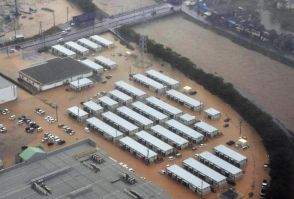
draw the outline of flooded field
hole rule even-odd
[[[150,95],[156,96],[156,94],[139,84],[129,80],[129,70],[133,73],[143,72],[151,68],[162,71],[166,74],[173,77],[181,82],[182,86],[188,85],[198,92],[195,98],[204,103],[206,108],[213,107],[221,111],[222,117],[220,120],[212,121],[206,119],[203,113],[197,113],[158,94],[157,97],[190,114],[219,128],[223,135],[217,138],[209,139],[204,147],[198,147],[196,154],[206,150],[211,151],[213,147],[219,144],[224,144],[230,140],[236,140],[239,136],[239,121],[240,117],[230,106],[226,104],[220,99],[212,95],[201,86],[188,79],[182,74],[165,66],[165,64],[151,59],[152,66],[148,68],[137,67],[134,59],[126,55],[126,48],[115,41],[116,47],[112,50],[104,50],[101,54],[114,60],[119,65],[117,69],[103,73],[103,78],[108,75],[113,75],[105,84],[96,83],[94,87],[78,92],[67,91],[65,86],[60,87],[32,96],[23,91],[18,88],[18,93],[19,97],[16,101],[5,104],[5,108],[11,109],[11,114],[20,115],[25,115],[34,120],[44,128],[43,133],[27,134],[24,130],[24,126],[18,126],[16,121],[9,121],[7,116],[0,115],[0,120],[7,126],[8,132],[5,134],[0,134],[0,157],[3,158],[6,167],[14,163],[13,158],[16,153],[19,152],[22,145],[42,146],[45,150],[50,151],[55,150],[61,146],[54,146],[50,147],[40,142],[45,132],[51,132],[63,139],[69,144],[74,143],[75,141],[89,137],[95,140],[99,148],[105,150],[108,154],[119,162],[124,162],[134,169],[138,176],[144,176],[147,180],[151,180],[165,189],[167,193],[176,199],[192,199],[201,197],[185,187],[166,176],[158,172],[165,168],[167,164],[177,163],[179,166],[183,160],[189,157],[193,157],[195,152],[190,149],[181,150],[182,157],[171,161],[166,159],[162,163],[147,165],[126,151],[122,150],[114,144],[106,140],[100,135],[96,133],[86,133],[84,130],[85,124],[76,121],[70,118],[67,114],[67,108],[74,105],[78,105],[82,102],[90,98],[96,99],[96,93],[103,91],[109,91],[114,89],[114,83],[119,80],[124,80],[145,91]],[[236,189],[243,194],[246,198],[250,192],[254,192],[254,197],[259,194],[261,181],[269,176],[263,169],[263,165],[267,160],[266,152],[259,137],[255,131],[244,121],[242,128],[243,135],[248,137],[251,148],[244,150],[233,147],[233,149],[245,155],[248,159],[248,163],[244,170],[244,175],[236,184]],[[0,62],[0,70],[16,79],[18,70],[28,67],[31,63],[27,61],[22,61],[22,56],[20,54],[13,57],[6,57],[4,54],[0,59],[5,61]],[[57,124],[49,124],[40,116],[33,112],[35,108],[39,107],[46,111],[49,115],[55,116],[55,110],[43,102],[45,100],[58,105],[58,123],[62,123],[72,128],[76,131],[76,135],[70,136],[57,127]],[[217,198],[217,193],[211,193],[204,197],[207,199],[213,199]],[[224,119],[228,117],[231,118],[228,129],[224,127]],[[114,41],[113,35],[109,34],[103,35]],[[226,188],[221,188],[217,191],[222,191]],[[132,52],[137,55],[137,50]],[[91,60],[94,55],[91,55]]]
[[[223,77],[226,81],[230,82],[252,101],[279,119],[291,129],[294,130],[294,108],[293,104],[294,100],[294,69],[271,59],[256,52],[247,49],[233,43],[229,40],[197,25],[187,20],[181,16],[174,16],[154,21],[135,28],[138,32],[147,35],[154,40],[171,48],[181,54],[189,58],[200,67],[209,73],[213,73]]]

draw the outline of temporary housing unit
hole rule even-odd
[[[114,47],[114,43],[102,37],[97,35],[94,35],[90,37],[90,41],[91,40],[96,43],[104,47],[108,48],[112,48]]]
[[[178,117],[179,121],[180,121],[186,125],[191,125],[195,123],[196,121],[196,117],[186,113]]]
[[[168,116],[154,109],[139,101],[137,101],[133,103],[132,102],[132,106],[134,110],[147,117],[155,122],[156,124],[161,123],[159,124],[163,123],[169,119]]]
[[[176,148],[179,149],[183,149],[188,147],[189,143],[189,141],[176,134],[165,128],[160,125],[157,125],[150,128],[150,132],[158,137],[164,141],[170,144]]]
[[[198,176],[203,179],[210,184],[216,187],[219,187],[227,184],[226,177],[217,172],[204,164],[198,161],[193,158],[188,158],[182,162],[184,168],[186,169],[197,176]]]
[[[115,88],[131,96],[136,99],[140,100],[144,99],[147,95],[145,92],[127,83],[123,81],[117,81],[119,82],[115,82]]]
[[[119,106],[119,103],[116,101],[107,96],[103,96],[99,98],[98,99],[99,103],[105,108],[111,110],[113,110]]]
[[[95,58],[95,62],[101,65],[106,68],[111,69],[113,69],[117,67],[118,66],[117,63],[116,63],[110,59],[103,56],[98,56],[96,57]]]
[[[88,128],[89,128],[101,134],[106,138],[109,140],[116,141],[122,138],[123,137],[123,133],[117,130],[104,122],[100,120],[95,117],[92,117],[86,120],[86,121]]]
[[[84,102],[83,104],[84,110],[88,112],[89,113],[94,114],[92,115],[99,116],[103,111],[103,107],[93,101],[89,100],[91,101]]]
[[[204,137],[202,134],[183,124],[173,119],[166,121],[165,123],[168,128],[169,129],[181,136],[182,136],[195,143],[198,143],[202,141]]]
[[[117,109],[117,113],[124,118],[133,123],[137,126],[141,128],[142,129],[148,129],[153,125],[153,121],[140,114],[125,106],[123,106],[118,108]]]
[[[132,154],[135,153],[137,157],[138,157],[148,162],[152,162],[156,161],[157,157],[158,157],[157,153],[146,147],[135,140],[127,136],[122,138],[119,141],[120,146],[130,151]]]
[[[139,128],[133,124],[124,119],[116,114],[112,112],[109,111],[101,114],[103,119],[103,120],[107,122],[121,131],[129,135],[134,135],[134,133],[138,132]]]
[[[70,87],[75,90],[78,91],[88,88],[93,86],[94,82],[87,78],[82,78],[77,80],[76,80],[72,82],[70,82]]]
[[[68,109],[68,114],[73,118],[79,121],[83,121],[87,119],[89,114],[82,109],[78,108],[80,107],[74,106],[69,108]]]
[[[205,122],[201,121],[194,124],[194,129],[195,129],[201,133],[205,135],[210,137],[214,137],[218,134],[219,130],[211,125]]]
[[[210,193],[211,189],[209,184],[192,174],[181,167],[175,164],[168,167],[167,168],[167,174],[174,179],[189,187],[192,191],[197,193],[201,195],[204,195]]]
[[[79,54],[84,56],[88,54],[89,54],[89,49],[86,48],[80,45],[75,42],[69,41],[71,42],[67,42],[66,41],[65,46],[68,48],[73,51],[74,51]]]
[[[88,67],[94,71],[92,72],[98,73],[102,73],[103,71],[103,66],[100,65],[91,60],[87,59],[79,61]]]
[[[128,95],[120,91],[115,89],[116,90],[113,90],[108,92],[110,97],[111,98],[123,105],[129,105],[133,101],[132,97],[131,97]]]
[[[192,110],[196,111],[200,111],[202,110],[204,105],[202,104],[204,103],[200,102],[199,101],[187,96],[187,95],[181,93],[173,89],[166,91],[166,93],[167,97],[181,104],[183,104]]]
[[[160,83],[144,75],[140,74],[136,74],[131,77],[135,80],[133,81],[135,81],[140,83],[147,87],[153,91],[162,94],[160,93],[164,93],[166,87]]]
[[[17,87],[13,84],[1,76],[0,77],[0,104],[1,104],[15,100],[16,100],[17,96]]]
[[[143,130],[135,134],[136,135],[136,139],[140,142],[145,144],[146,146],[151,148],[153,150],[160,154],[165,155],[163,156],[171,155],[169,154],[173,153],[173,147],[150,134]]]
[[[238,167],[244,167],[247,161],[247,158],[239,153],[223,145],[219,145],[215,147],[214,148],[214,153],[218,156],[227,161]]]
[[[82,38],[78,40],[77,43],[78,43],[82,46],[84,46],[84,47],[92,50],[93,51],[100,51],[102,48],[103,47],[85,38]]]
[[[242,170],[235,166],[229,163],[213,154],[207,151],[201,152],[203,153],[198,154],[198,160],[210,167],[219,172],[227,177],[232,180],[236,180],[240,178],[243,174]]]
[[[70,50],[67,48],[63,46],[58,44],[59,45],[55,45],[51,47],[51,52],[55,55],[61,56],[64,57],[69,57],[74,58],[76,57],[76,53],[74,51]]]
[[[212,120],[219,119],[221,117],[221,113],[217,110],[213,108],[208,108],[210,109],[206,109],[204,112],[207,118],[212,119]]]
[[[146,99],[146,104],[147,104],[152,107],[169,116],[172,118],[176,118],[182,114],[184,113],[179,109],[161,100],[156,97],[152,96],[151,96],[147,98]]]
[[[175,89],[180,87],[180,83],[177,80],[173,79],[170,77],[162,73],[152,69],[153,70],[149,70],[146,72],[147,76],[163,84],[167,85],[168,89],[169,88]]]

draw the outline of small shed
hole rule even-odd
[[[187,114],[184,114],[178,117],[179,121],[185,124],[186,125],[191,125],[196,122],[196,117],[186,113]]]
[[[41,148],[37,147],[29,147],[27,148],[19,154],[19,156],[23,161],[36,160],[37,160],[44,157],[46,154]]]
[[[207,118],[212,120],[219,119],[221,117],[221,113],[217,110],[213,108],[209,108],[204,111],[205,115]]]
[[[93,86],[94,82],[87,78],[81,78],[83,79],[79,79],[72,82],[70,82],[70,87],[75,90],[78,91],[88,88],[92,86]]]
[[[68,109],[68,114],[73,118],[79,121],[83,121],[88,118],[88,116],[89,114],[83,110],[76,106],[74,106],[69,108]]]

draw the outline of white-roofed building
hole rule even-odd
[[[204,109],[204,113],[208,119],[213,119],[211,120],[219,119],[221,116],[221,112],[220,112],[217,110],[213,108],[209,108],[205,110]]]
[[[138,132],[139,128],[133,124],[129,122],[123,118],[112,112],[109,111],[101,114],[103,119],[103,120],[107,122],[121,131],[129,135],[133,135],[134,133]]]
[[[176,134],[169,130],[165,128],[160,125],[155,125],[157,126],[153,126],[150,128],[150,132],[164,141],[170,144],[178,149],[183,149],[189,146],[189,141]]]
[[[189,127],[173,119],[166,121],[165,123],[169,130],[170,130],[185,138],[186,138],[191,141],[195,143],[199,143],[199,142],[203,141],[204,136],[200,133]]]
[[[203,103],[184,94],[173,89],[166,91],[166,93],[167,97],[179,103],[183,104],[189,108],[190,109],[196,111],[201,111],[203,108]]]
[[[223,145],[219,145],[215,147],[214,146],[214,151],[216,155],[220,157],[229,162],[238,167],[244,167],[247,161],[247,158],[243,155]]]
[[[5,77],[0,76],[0,104],[1,104],[12,101],[17,99],[17,87],[12,83],[4,78]]]
[[[119,115],[123,117],[129,121],[133,123],[142,129],[148,129],[153,125],[153,121],[140,114],[125,106],[123,106],[118,108],[117,107],[117,112]]]
[[[110,97],[118,102],[123,105],[128,105],[133,102],[132,96],[131,98],[129,95],[128,95],[116,89],[108,92]]]
[[[85,38],[82,38],[80,39],[76,42],[80,44],[80,45],[85,47],[86,48],[90,49],[94,51],[100,51],[102,48],[102,46],[95,43]]]
[[[168,88],[172,88],[175,89],[180,87],[180,85],[179,81],[176,80],[162,73],[152,69],[153,70],[149,70],[146,72],[147,76],[159,82],[168,86]]]
[[[80,45],[75,42],[69,41],[70,42],[66,42],[65,45],[67,48],[73,51],[74,51],[79,54],[84,56],[88,54],[89,54],[90,51],[88,51],[90,50]]]
[[[116,62],[115,62],[110,59],[103,56],[98,56],[96,57],[95,58],[95,62],[109,69],[113,69],[117,67],[118,66]]]
[[[100,65],[91,60],[87,59],[79,61],[91,69],[96,73],[102,73],[103,71],[103,66]]]
[[[114,43],[111,41],[102,37],[97,35],[94,35],[90,37],[90,41],[91,40],[96,43],[104,47],[108,48],[112,48],[114,47]]]
[[[188,186],[192,191],[197,193],[201,195],[204,195],[210,193],[211,189],[209,184],[202,180],[186,170],[179,166],[174,164],[168,167],[167,168],[167,174],[174,179],[181,182],[183,184]]]
[[[157,98],[153,96],[149,96],[151,97],[146,98],[146,103],[150,106],[158,110],[171,117],[172,118],[176,118],[183,114],[183,112],[179,109]]]
[[[193,158],[189,158],[185,160],[182,163],[185,169],[186,169],[197,176],[198,176],[210,184],[216,187],[222,186],[227,184],[226,177],[217,172],[204,164],[198,161]]]
[[[147,87],[153,91],[161,94],[162,92],[163,94],[166,88],[164,85],[144,75],[140,74],[136,74],[131,77],[135,80],[133,81],[135,81],[140,83]]]
[[[89,113],[94,114],[92,115],[99,116],[103,111],[103,107],[91,100],[83,103],[84,110],[88,112]]]
[[[119,81],[115,82],[115,88],[127,94],[132,96],[135,99],[141,100],[145,98],[148,95],[145,92],[127,83],[123,81]]]
[[[201,121],[194,124],[194,129],[195,129],[201,133],[205,135],[210,137],[214,137],[218,134],[219,130],[211,125],[205,122]]]
[[[94,82],[87,78],[83,78],[76,80],[72,82],[70,82],[70,87],[75,90],[78,91],[82,90],[83,89],[89,88],[89,87],[93,86]]]
[[[232,180],[236,180],[242,177],[243,175],[243,171],[237,167],[229,163],[213,154],[207,151],[205,151],[197,155],[198,160],[215,170]]]
[[[119,103],[116,101],[107,96],[103,96],[99,98],[98,99],[99,103],[105,108],[111,110],[113,110],[119,106]]]
[[[137,102],[132,103],[132,106],[134,110],[147,117],[152,120],[157,124],[159,123],[163,123],[169,119],[168,116],[160,112],[145,104],[139,101],[135,101]]]
[[[76,57],[76,53],[73,51],[63,46],[58,44],[59,45],[55,45],[51,47],[51,52],[55,55],[61,56],[64,57],[70,57],[74,58]]]
[[[162,155],[166,156],[167,155],[171,155],[169,154],[173,153],[173,147],[150,134],[143,130],[135,134],[137,140],[145,145],[151,149]]]
[[[138,158],[142,159],[147,162],[151,162],[149,163],[156,161],[157,157],[158,157],[157,153],[146,147],[135,140],[127,136],[122,138],[119,141],[120,146],[123,148],[128,150],[133,154],[135,153]]]
[[[186,113],[178,117],[178,120],[185,124],[186,125],[191,125],[195,123],[196,121],[196,117]]]
[[[74,106],[69,108],[68,107],[68,111],[67,109],[69,116],[70,116],[75,119],[79,121],[83,121],[87,119],[89,114],[82,109],[78,108],[80,107]]]
[[[117,130],[104,122],[100,120],[95,117],[92,117],[86,120],[86,121],[88,128],[89,128],[101,134],[106,138],[109,140],[116,141],[122,138],[123,137],[123,133]]]

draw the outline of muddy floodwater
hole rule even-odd
[[[199,26],[194,23],[187,20],[182,16],[174,16],[158,20],[142,25],[137,26],[135,29],[139,32],[147,35],[158,42],[170,47],[179,53],[191,59],[197,66],[202,68],[207,72],[216,74],[223,77],[226,81],[230,82],[246,96],[252,101],[276,117],[292,130],[294,129],[294,70],[288,66],[273,60],[254,51],[249,50],[233,43],[229,40],[225,38]]]

